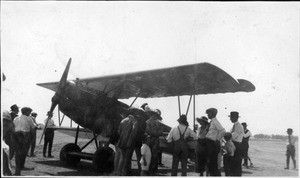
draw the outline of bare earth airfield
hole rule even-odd
[[[112,176],[112,174],[106,174],[100,173],[95,170],[91,161],[83,160],[82,159],[76,168],[63,166],[59,159],[60,150],[65,144],[74,142],[74,138],[65,134],[56,131],[55,134],[54,143],[52,151],[54,158],[46,158],[42,157],[43,141],[39,145],[38,142],[42,132],[38,129],[37,136],[37,146],[35,150],[37,157],[27,157],[25,166],[34,167],[35,169],[31,171],[22,171],[21,176]],[[251,168],[243,168],[243,177],[262,177],[285,176],[294,177],[299,175],[298,170],[292,170],[294,169],[286,170],[284,169],[285,163],[285,152],[286,142],[282,141],[278,141],[254,140],[250,140],[250,145],[249,154],[255,167]],[[172,160],[172,156],[163,153],[163,164],[167,167],[160,167],[157,176],[170,176]],[[135,157],[133,157],[132,166],[132,176],[138,176],[137,166]],[[193,164],[190,164],[188,171],[188,176],[198,176],[198,173],[195,173]],[[88,141],[84,139],[79,139],[78,143],[83,145]],[[95,150],[94,145],[91,144],[88,149],[92,152]],[[296,162],[298,163],[298,146],[296,146]],[[12,162],[14,172],[14,158]],[[223,171],[221,176],[225,176]],[[178,175],[180,177],[180,171]]]

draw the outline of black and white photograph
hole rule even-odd
[[[287,2],[258,2],[166,1],[1,1],[1,109],[2,113],[1,128],[1,176],[41,176],[46,177],[59,176],[213,176],[272,177],[299,177],[299,162],[298,145],[300,108],[299,103],[299,53],[300,3],[291,1]]]

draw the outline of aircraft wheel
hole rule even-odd
[[[96,170],[100,172],[111,173],[114,169],[114,158],[115,154],[112,148],[108,147],[101,147],[95,152],[93,160],[93,163],[96,168]]]
[[[60,161],[62,161],[64,165],[69,166],[75,166],[80,162],[80,158],[79,157],[75,157],[67,154],[69,152],[80,152],[80,148],[79,146],[74,144],[75,143],[70,143],[66,145],[61,149],[60,154]]]

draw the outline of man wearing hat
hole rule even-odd
[[[6,142],[7,138],[11,138],[11,136],[13,132],[14,128],[14,124],[13,123],[9,112],[5,110],[4,112],[3,110],[3,138],[2,142],[3,154],[2,160],[3,158],[3,175],[12,175],[11,169],[11,165],[10,161],[9,156],[10,147],[9,146]]]
[[[209,125],[208,118],[204,116],[201,117],[196,119],[200,125],[201,126],[198,132],[198,139],[196,147],[196,155],[195,168],[196,172],[200,173],[200,177],[201,175],[202,177],[205,170],[207,164],[208,152],[206,141],[205,137],[208,132],[209,128]]]
[[[232,111],[229,116],[231,121],[233,124],[233,126],[231,130],[232,138],[232,140],[236,148],[235,155],[234,153],[234,158],[232,164],[232,171],[231,169],[232,176],[241,176],[242,174],[242,142],[244,134],[244,129],[242,125],[238,122],[238,118],[240,117],[238,112],[234,111]]]
[[[294,168],[295,170],[296,168],[295,151],[295,146],[296,138],[292,135],[293,131],[293,129],[289,128],[287,130],[288,137],[288,141],[286,153],[286,157],[287,157],[286,161],[286,165],[285,169],[289,169],[289,167],[290,157],[291,157],[293,162]]]
[[[157,113],[152,111],[147,111],[149,117],[151,118],[146,121],[146,126],[145,133],[150,137],[149,146],[151,150],[152,154],[150,166],[149,171],[149,173],[152,177],[154,174],[158,167],[158,158],[159,154],[158,150],[159,146],[159,137],[162,136],[163,136],[163,127],[160,121],[161,120],[161,116]]]
[[[128,116],[122,120],[119,126],[118,132],[120,136],[120,137],[117,144],[116,145],[117,154],[115,158],[115,172],[116,176],[128,176],[129,171],[131,162],[131,157],[135,147],[135,142],[138,130],[137,120],[134,116],[135,110],[129,107],[128,112]]]
[[[15,104],[10,107],[11,109],[11,113],[10,114],[13,122],[14,120],[14,118],[18,116],[19,111],[19,107]]]
[[[35,127],[30,117],[29,118],[31,111],[32,113],[32,109],[28,107],[24,107],[21,109],[22,115],[15,118],[14,120],[15,130],[14,135],[14,139],[16,143],[15,164],[16,166],[15,171],[15,175],[20,175],[21,171],[21,169],[24,170],[31,170],[34,168],[25,168],[25,162],[27,153],[29,149],[30,143],[30,131]]]
[[[221,149],[220,142],[225,133],[225,130],[216,117],[217,113],[218,112],[216,108],[210,108],[206,110],[206,113],[209,119],[211,120],[208,132],[206,135],[207,144],[208,152],[208,160],[209,158],[208,166],[209,172],[211,176],[221,176],[221,174],[218,168],[218,156]]]
[[[10,148],[9,159],[12,159],[15,153],[15,142],[13,138],[13,134],[11,134],[11,136],[6,138],[6,142],[9,146]],[[10,116],[12,120],[13,123],[14,119],[18,116],[19,111],[19,107],[15,104],[11,106],[10,109],[11,109]],[[14,130],[13,131],[14,133]]]
[[[248,167],[248,158],[250,162],[250,167],[253,167],[253,165],[250,158],[248,154],[249,146],[249,139],[252,135],[252,133],[247,128],[247,124],[248,123],[244,122],[240,124],[243,126],[244,130],[244,134],[242,142],[242,156],[244,160],[243,167],[244,165],[247,169]]]
[[[183,176],[187,176],[187,171],[188,151],[188,146],[187,137],[191,137],[195,140],[198,138],[196,134],[193,130],[188,127],[189,126],[186,115],[181,115],[179,119],[178,118],[179,125],[176,127],[172,128],[167,137],[167,142],[169,143],[173,142],[173,154],[172,167],[171,176],[177,176],[179,160],[181,160],[182,177]]]
[[[30,117],[35,127],[30,133],[30,155],[28,152],[28,156],[35,157],[34,150],[35,150],[36,142],[36,131],[39,127],[39,126],[36,121],[37,113],[33,112],[32,112]]]

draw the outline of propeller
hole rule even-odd
[[[53,116],[53,112],[57,104],[59,104],[60,98],[63,91],[66,85],[68,73],[69,73],[69,70],[72,59],[70,58],[65,69],[63,74],[61,78],[57,89],[51,101],[52,101],[50,109],[47,114],[48,117],[47,118],[45,126],[41,137],[39,143],[40,144],[42,140],[44,135],[47,128],[48,122],[52,117]]]

